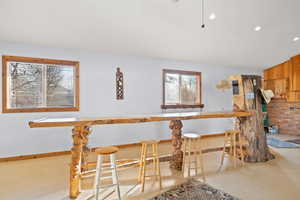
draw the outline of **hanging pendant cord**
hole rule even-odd
[[[204,17],[204,0],[202,0],[202,23],[201,27],[204,28],[205,28]]]

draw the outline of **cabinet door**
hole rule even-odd
[[[289,79],[290,73],[290,69],[291,71],[290,66],[290,61],[287,61],[282,64],[283,66],[283,77],[287,79]]]
[[[291,58],[292,72],[292,91],[300,91],[300,55],[296,55],[298,56],[295,56]]]
[[[270,75],[269,71],[271,70],[268,69],[266,70],[264,70],[264,80],[270,80],[270,76],[269,73]]]
[[[277,66],[270,68],[269,71],[269,76],[270,80],[272,80],[276,79],[277,73]]]
[[[287,97],[287,101],[290,102],[299,102],[300,100],[300,92],[296,92],[292,91],[294,92],[289,92]]]
[[[287,97],[287,87],[288,82],[287,79],[276,79],[272,80],[265,80],[264,83],[264,89],[267,90],[272,90],[274,94],[274,98],[281,98],[283,99]]]
[[[266,80],[283,79],[285,75],[285,68],[284,63],[282,64],[280,64],[266,70],[265,71],[264,75],[266,76],[265,80]]]
[[[280,64],[277,66],[275,72],[276,70],[275,75],[275,79],[282,79],[286,78],[285,75],[285,63],[281,63],[283,64]]]

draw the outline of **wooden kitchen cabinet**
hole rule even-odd
[[[277,98],[285,99],[290,102],[300,102],[300,55],[298,55],[293,57],[289,60],[285,62],[265,70],[264,71],[264,89],[268,89],[273,91],[276,99]]]
[[[300,93],[300,55],[296,55],[298,56],[295,56],[291,58],[292,74],[292,86],[291,91],[299,91]]]
[[[287,94],[289,86],[289,78],[288,80],[289,72],[288,66],[286,63],[282,63],[271,68],[264,70],[264,89],[272,90],[274,92],[275,98],[287,98]]]
[[[268,90],[272,90],[275,96],[275,98],[287,98],[288,88],[288,79],[284,78],[280,78],[282,79],[265,80],[264,83],[264,89]]]
[[[269,69],[265,70],[265,80],[271,80],[283,78],[283,67],[280,65],[276,65],[278,66],[275,66]]]
[[[294,91],[290,91],[289,93],[288,91],[287,97],[287,101],[290,102],[300,102],[300,92]]]

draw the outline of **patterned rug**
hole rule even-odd
[[[290,143],[300,144],[300,139],[295,139],[293,140],[288,140],[285,142],[292,142]]]
[[[152,200],[239,200],[239,199],[228,194],[220,190],[214,188],[197,180],[191,179],[185,183],[180,185],[175,188],[161,194],[151,199]]]
[[[300,148],[300,145],[299,145],[292,143],[284,141],[268,136],[267,139],[267,144],[273,147],[280,148]]]

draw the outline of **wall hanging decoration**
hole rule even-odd
[[[116,96],[117,100],[123,100],[124,98],[124,92],[123,77],[123,71],[122,73],[119,67],[117,68],[116,77]]]

